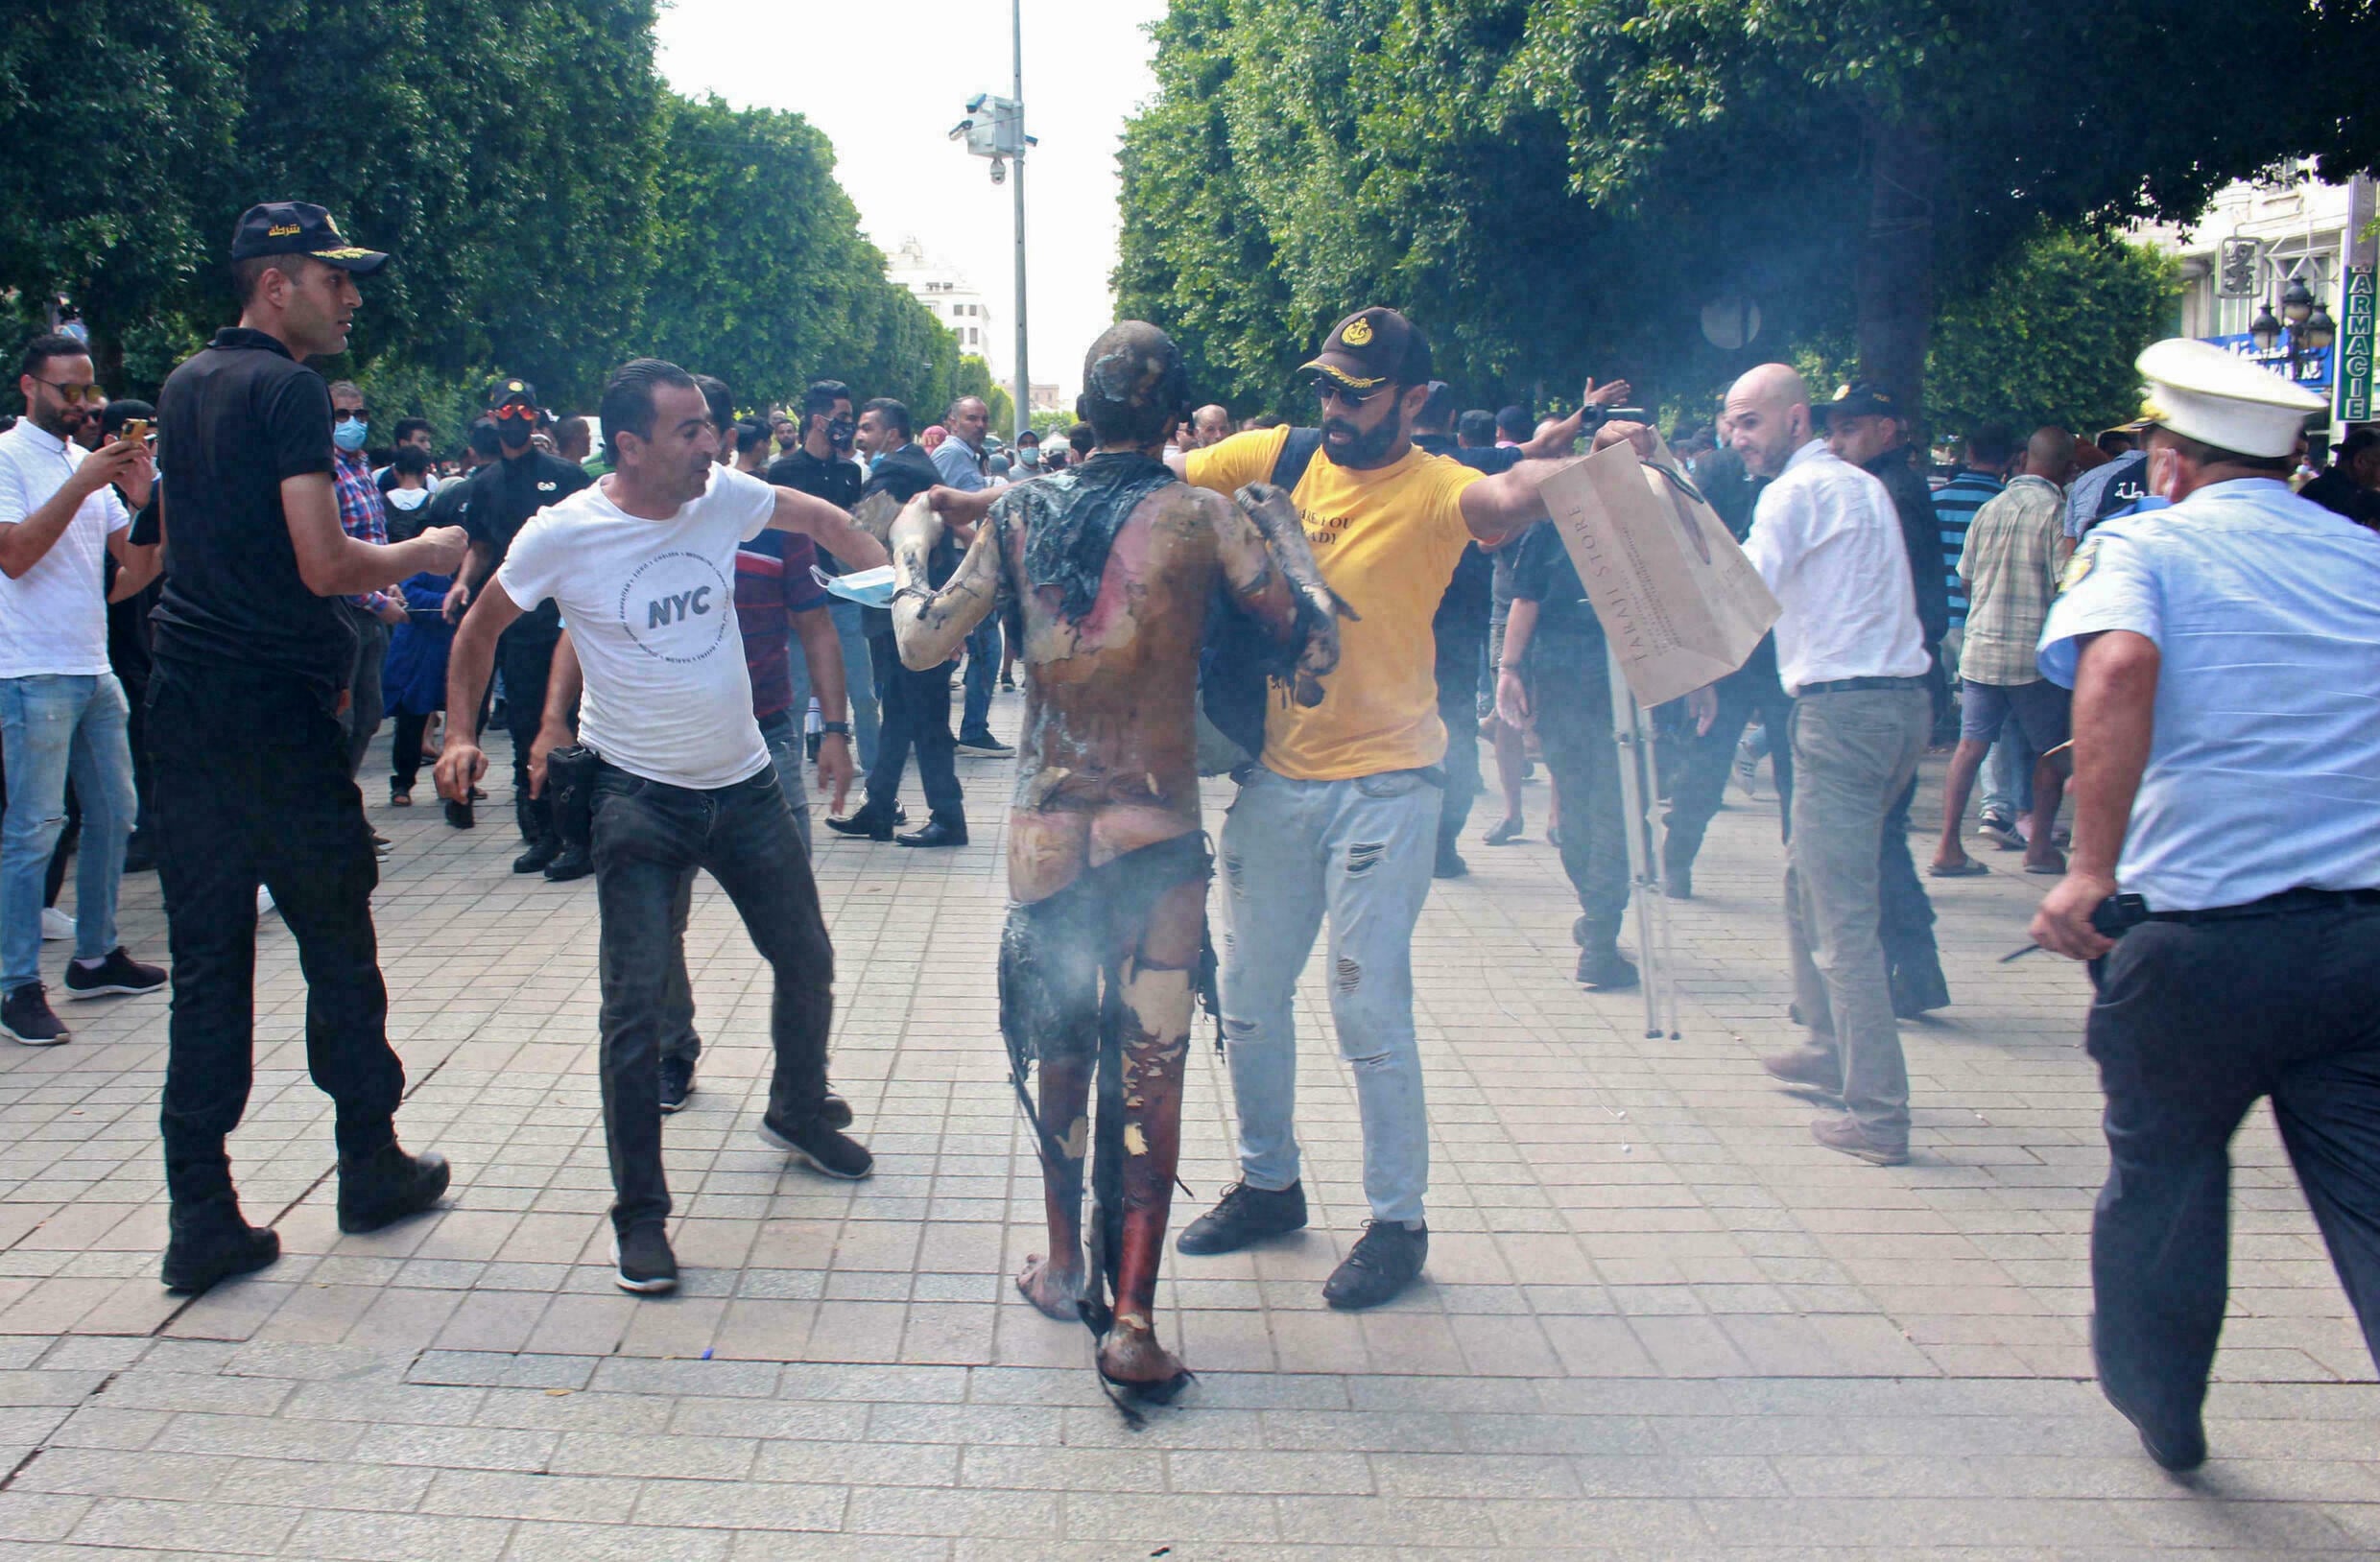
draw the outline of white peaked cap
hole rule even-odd
[[[2254,457],[2278,458],[2293,454],[2307,418],[2327,409],[2325,401],[2262,366],[2214,343],[2187,339],[2169,339],[2153,343],[2138,356],[2135,367],[2146,379],[2143,417],[2175,433],[2224,450]]]

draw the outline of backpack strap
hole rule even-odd
[[[1269,482],[1292,493],[1302,479],[1322,443],[1322,434],[1320,428],[1292,428],[1274,462]]]

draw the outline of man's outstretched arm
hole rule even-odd
[[[893,525],[891,538],[896,595],[892,609],[895,637],[903,664],[915,672],[937,667],[954,656],[967,636],[999,604],[1002,572],[994,529],[980,526],[958,570],[939,591],[929,587],[928,558],[942,533],[942,520],[936,510],[934,496],[947,491],[939,488],[910,501]]]
[[[810,537],[851,571],[878,568],[890,561],[885,548],[870,534],[855,525],[849,513],[831,503],[782,485],[775,486],[775,508],[769,525],[771,529]]]
[[[1473,536],[1490,546],[1548,516],[1539,488],[1554,474],[1587,458],[1568,457],[1557,459],[1522,461],[1502,474],[1481,479],[1463,490],[1460,500],[1463,516]],[[1641,459],[1650,459],[1654,450],[1652,430],[1643,424],[1614,422],[1605,424],[1595,435],[1594,448],[1597,452],[1625,439],[1634,445]]]
[[[450,650],[447,690],[447,736],[434,771],[440,796],[451,801],[468,803],[474,786],[486,774],[487,759],[478,745],[477,713],[492,672],[497,638],[522,612],[496,578],[490,578],[466,614]]]

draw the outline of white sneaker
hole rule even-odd
[[[48,907],[43,910],[41,918],[42,937],[44,941],[60,941],[71,939],[76,935],[76,922],[74,916],[56,907]]]

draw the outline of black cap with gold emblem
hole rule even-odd
[[[386,253],[356,247],[341,234],[326,208],[301,201],[278,201],[253,205],[238,219],[229,257],[235,262],[285,254],[303,254],[357,274],[369,274],[381,269],[391,257]]]
[[[1431,351],[1425,337],[1405,317],[1392,309],[1376,306],[1361,310],[1339,322],[1330,332],[1316,359],[1301,367],[1303,372],[1319,372],[1355,390],[1368,390],[1391,383],[1408,386],[1427,384],[1431,375]]]
[[[519,378],[502,378],[490,382],[487,391],[487,406],[490,410],[515,403],[535,407],[538,405],[537,396],[533,385]]]

